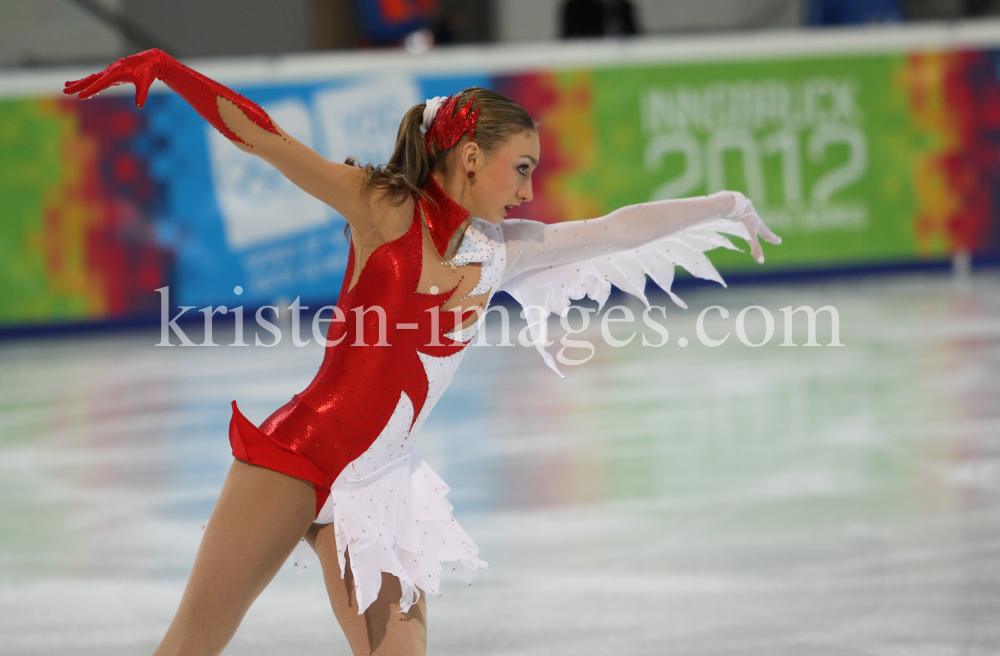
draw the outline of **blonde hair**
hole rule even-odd
[[[421,128],[425,106],[422,102],[408,110],[399,127],[395,149],[388,163],[378,166],[367,164],[363,167],[365,175],[362,191],[366,193],[376,190],[385,191],[394,205],[401,205],[412,193],[423,194],[421,190],[430,175],[443,161],[448,151],[428,150]],[[471,101],[480,111],[472,140],[488,153],[494,151],[513,135],[537,129],[535,122],[521,105],[502,94],[478,87],[470,87],[457,94],[458,101],[455,109],[460,109]],[[346,163],[355,164],[354,158],[349,158]],[[467,136],[457,143],[464,143]]]

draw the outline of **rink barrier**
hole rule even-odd
[[[524,207],[526,218],[550,222],[594,218],[626,204],[733,188],[749,194],[763,218],[786,240],[779,248],[767,247],[767,266],[758,268],[745,253],[711,253],[726,280],[794,277],[935,267],[967,252],[975,263],[998,258],[1000,166],[1000,21],[961,23],[476,47],[441,48],[419,56],[392,51],[254,57],[187,62],[259,102],[290,133],[335,161],[354,154],[363,161],[382,162],[391,150],[399,118],[410,105],[472,85],[492,87],[519,100],[540,122],[544,161],[535,176],[535,200]],[[62,82],[91,72],[90,67],[0,72],[0,188],[8,219],[0,224],[0,335],[51,325],[141,325],[157,311],[156,288],[170,284],[180,305],[226,305],[237,284],[248,290],[242,302],[259,307],[284,297],[331,301],[347,263],[342,217],[228,144],[179,99],[157,84],[144,111],[135,110],[128,88],[113,89],[86,103],[60,96]]]

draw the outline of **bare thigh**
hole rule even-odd
[[[406,613],[400,612],[401,587],[398,579],[392,575],[382,572],[382,583],[378,597],[363,614],[359,615],[352,574],[347,560],[345,577],[341,579],[334,526],[314,524],[306,534],[306,538],[315,550],[320,560],[328,593],[333,611],[351,646],[354,656],[423,656],[426,652],[426,595],[421,592],[419,599]]]
[[[315,492],[312,484],[286,475],[236,460],[232,466],[208,523],[185,591],[176,615],[164,639],[154,656],[208,656],[220,654],[235,632],[251,604],[275,575],[310,526],[315,516]]]

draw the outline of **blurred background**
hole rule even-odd
[[[152,653],[176,605],[230,459],[227,439],[230,400],[257,423],[306,386],[323,356],[317,343],[255,342],[254,310],[279,305],[289,331],[288,303],[300,298],[309,339],[313,311],[335,301],[347,260],[343,217],[233,147],[160,83],[142,111],[124,86],[85,102],[62,96],[62,83],[102,69],[115,58],[156,46],[261,104],[290,133],[326,157],[387,160],[403,113],[414,104],[477,84],[518,99],[537,121],[543,150],[525,217],[549,223],[594,218],[623,205],[737,188],[784,240],[759,268],[746,253],[710,251],[729,289],[679,273],[674,286],[689,309],[678,308],[651,282],[646,290],[668,335],[610,345],[596,318],[578,337],[597,346],[591,361],[554,376],[531,347],[471,347],[457,379],[422,431],[418,451],[451,486],[457,516],[492,566],[469,591],[449,580],[430,605],[430,653],[479,654],[1000,654],[1000,2],[994,0],[0,0],[0,655]],[[348,653],[323,596],[322,577],[285,568],[253,608],[228,653]],[[215,349],[156,346],[180,341],[162,322],[189,308],[178,324],[197,345],[209,342],[200,308],[245,307],[247,348],[236,343],[233,313],[214,315]],[[728,307],[728,317],[712,311],[705,326],[713,337],[732,333],[717,349],[696,340],[703,309]],[[804,312],[786,325],[781,310],[835,308],[817,316],[814,340]],[[504,293],[493,303],[510,311],[514,333],[525,325]],[[643,306],[624,294],[612,295],[639,316]],[[484,332],[499,344],[493,312]]]
[[[540,122],[545,159],[526,218],[549,222],[597,217],[625,204],[733,188],[745,191],[787,242],[759,272],[738,256],[724,252],[717,261],[723,272],[752,275],[918,266],[997,261],[997,197],[1000,98],[995,51],[1000,3],[977,1],[815,0],[808,2],[536,0],[314,0],[166,3],[131,0],[5,0],[0,6],[0,151],[3,155],[6,257],[0,267],[0,331],[61,325],[150,322],[159,319],[160,288],[169,285],[171,307],[233,304],[236,285],[246,290],[238,300],[251,308],[298,296],[313,301],[335,298],[347,253],[342,217],[299,191],[252,157],[236,151],[159,83],[146,110],[138,111],[120,88],[86,104],[57,95],[65,78],[80,77],[140,48],[160,47],[257,100],[291,133],[330,159],[382,162],[391,154],[399,115],[410,105],[475,84],[499,89],[522,103]]]
[[[776,28],[966,19],[1000,14],[1000,4],[992,0],[710,0],[703,2],[652,0],[374,0],[216,0],[208,2],[181,0],[167,4],[153,0],[6,0],[0,7],[0,66],[31,66],[114,59],[137,49],[159,46],[178,57],[195,57],[318,51],[401,46],[411,34],[428,29],[437,44],[471,44],[546,41],[568,36],[635,35],[676,35],[697,32],[730,32]]]

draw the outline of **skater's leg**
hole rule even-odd
[[[368,608],[363,615],[359,615],[352,574],[347,561],[346,574],[342,579],[338,559],[333,525],[315,525],[306,533],[306,538],[319,556],[332,608],[349,642],[355,656],[423,656],[426,652],[426,595],[421,592],[418,602],[412,605],[407,613],[400,612],[401,588],[397,577],[382,572],[382,583],[378,597]]]
[[[250,605],[275,575],[309,527],[315,515],[315,492],[312,484],[280,473],[236,460],[232,466],[206,528],[187,587],[174,620],[154,656],[207,656],[219,654],[233,636]]]

